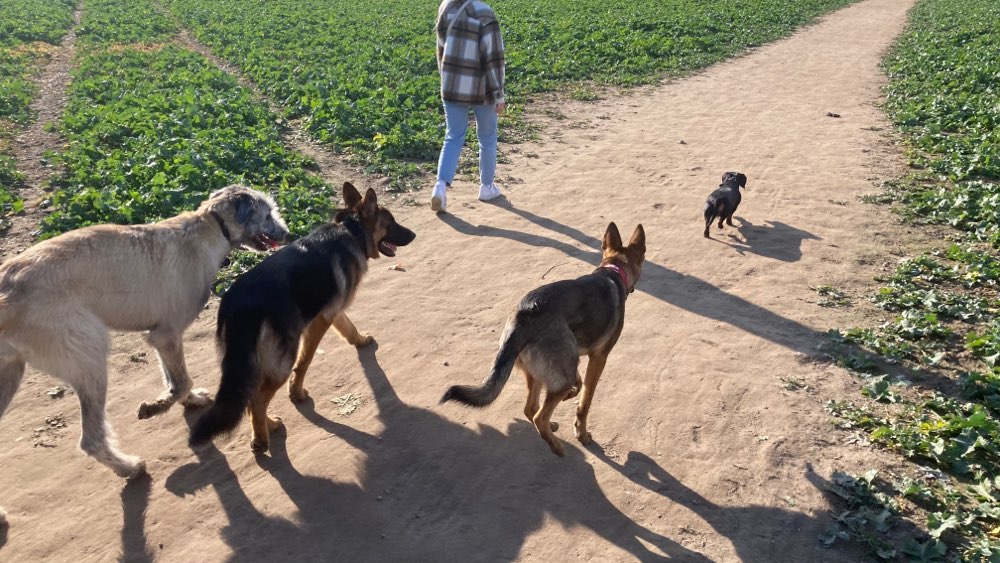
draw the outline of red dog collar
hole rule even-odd
[[[626,273],[620,266],[613,264],[608,264],[602,267],[612,270],[616,272],[620,277],[622,281],[625,291],[628,292],[629,288],[628,281],[628,277]]]

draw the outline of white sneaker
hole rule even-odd
[[[497,198],[502,195],[500,189],[496,185],[491,183],[487,185],[481,185],[478,198],[481,201],[489,201]]]
[[[432,194],[431,203],[430,205],[432,210],[436,212],[446,212],[446,192],[447,186],[445,182],[439,180],[434,187]]]

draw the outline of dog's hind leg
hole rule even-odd
[[[117,450],[113,431],[106,419],[107,367],[107,356],[109,349],[109,338],[106,329],[100,321],[83,319],[77,320],[70,319],[65,322],[75,329],[74,334],[61,341],[58,337],[53,339],[43,361],[34,363],[40,368],[51,373],[71,386],[77,394],[81,406],[82,422],[82,433],[79,445],[80,449],[111,469],[121,477],[134,478],[145,472],[145,463],[137,457],[126,455]]]
[[[535,426],[542,438],[549,445],[552,452],[561,457],[565,455],[563,447],[560,441],[553,433],[551,418],[556,406],[564,400],[569,391],[569,389],[557,392],[547,390],[544,403],[532,419]]]
[[[6,342],[0,341],[0,416],[1,418],[16,393],[22,380],[25,370],[25,362],[11,345]]]
[[[607,358],[607,353],[596,352],[589,355],[588,363],[584,382],[581,397],[579,402],[575,424],[576,436],[580,443],[586,445],[592,441],[591,434],[587,431],[587,419],[594,394],[595,389],[605,366]]]
[[[318,346],[331,324],[323,315],[318,315],[306,328],[301,337],[296,359],[292,369],[292,374],[288,386],[289,398],[294,402],[300,402],[308,398],[308,392],[303,387],[304,379]]]
[[[543,386],[539,381],[535,378],[521,365],[521,369],[526,377],[527,389],[527,398],[524,410],[524,414],[529,421],[533,421],[540,409],[540,396]],[[550,427],[552,431],[557,431],[559,426],[556,422],[550,422]]]
[[[80,400],[83,428],[79,447],[84,452],[110,468],[119,476],[131,479],[142,475],[145,471],[145,463],[137,457],[125,455],[116,449],[114,432],[106,420],[105,404],[106,398],[106,372],[95,372],[84,377],[94,380],[87,384],[73,386]],[[100,379],[99,385],[94,385]]]
[[[183,350],[182,333],[154,331],[149,332],[147,340],[157,351],[165,387],[164,393],[153,402],[142,402],[139,407],[138,418],[145,419],[165,412],[179,401],[187,407],[201,407],[209,405],[211,401],[207,391],[203,389],[192,390],[193,384],[186,367]]]
[[[274,378],[270,375],[265,375],[260,388],[251,399],[248,409],[250,414],[252,431],[251,451],[255,454],[262,454],[268,452],[270,432],[280,427],[283,423],[279,417],[272,418],[267,415],[267,411],[270,401],[283,384],[283,378]]]

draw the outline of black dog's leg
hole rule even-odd
[[[733,215],[731,212],[726,219],[726,223],[731,226],[734,226],[732,221],[732,217]]]

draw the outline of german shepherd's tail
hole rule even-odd
[[[221,381],[214,403],[195,423],[190,433],[189,444],[193,446],[206,443],[218,435],[232,432],[239,424],[254,393],[260,385],[260,374],[256,364],[257,344],[263,320],[258,314],[250,318],[240,318],[232,315],[224,322],[220,322],[217,329],[217,341],[224,342],[224,353],[221,365]]]
[[[484,407],[495,401],[508,379],[518,356],[527,343],[523,330],[516,321],[506,330],[492,369],[489,375],[480,387],[458,385],[450,387],[441,399],[441,403],[453,400],[473,407]]]

